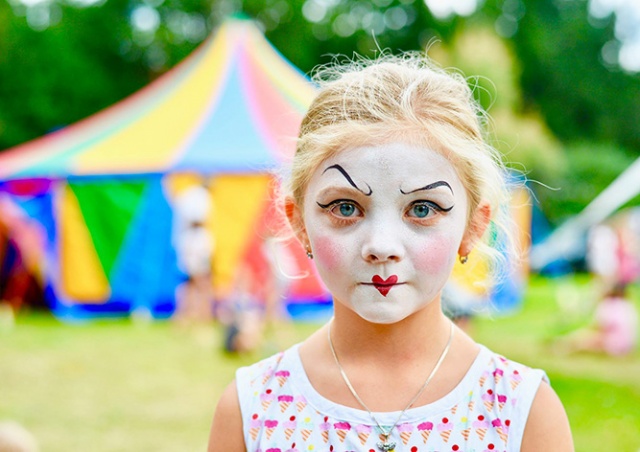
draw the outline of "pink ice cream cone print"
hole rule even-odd
[[[272,376],[273,374],[273,373],[271,369],[269,369],[264,373],[262,383],[264,386]]]
[[[490,375],[491,374],[487,371],[484,371],[480,378],[479,383],[481,387],[483,387],[487,379]]]
[[[351,425],[347,422],[339,422],[334,424],[334,427],[339,437],[341,442],[344,442],[347,434],[351,428]]]
[[[290,375],[290,372],[286,370],[280,370],[282,371],[277,371],[275,374],[277,380],[280,387],[283,387]]]
[[[424,444],[426,444],[431,433],[433,429],[433,423],[431,422],[423,422],[417,426],[417,430],[420,432],[423,439]]]
[[[289,395],[280,395],[282,396],[278,396],[278,402],[282,413],[284,413],[291,404],[293,401],[293,396]]]
[[[307,401],[305,397],[301,395],[299,395],[294,397],[294,401],[296,408],[297,412],[299,413],[306,407],[307,403]]]
[[[287,449],[286,452],[300,452],[299,449],[296,448],[296,443],[293,443],[291,446],[291,448]]]
[[[268,450],[267,448],[265,452],[282,452],[280,448],[269,448]]]
[[[501,411],[502,411],[507,401],[507,397],[508,396],[499,394],[498,393],[497,398],[499,409]]]
[[[319,425],[320,429],[323,439],[325,443],[328,443],[329,437],[329,429],[331,428],[331,424],[328,421],[328,417],[324,416],[324,422]]]
[[[500,382],[504,374],[504,372],[503,370],[498,368],[499,369],[495,369],[493,372],[494,381],[496,385]]]
[[[502,421],[498,418],[491,421],[492,426],[493,426],[500,437],[505,443],[506,444],[508,436],[506,432],[503,427]]]
[[[254,413],[251,418],[250,423],[249,429],[250,435],[253,440],[256,440],[257,436],[259,432],[262,427],[262,422],[259,418],[257,413]]]
[[[397,429],[400,434],[401,439],[404,445],[407,445],[412,435],[412,432],[414,428],[412,424],[408,423],[402,423],[397,426]]]
[[[361,445],[365,445],[371,433],[372,427],[367,425],[357,425],[356,424],[355,429],[358,435],[358,439],[360,440]]]
[[[443,421],[437,425],[437,428],[441,436],[445,443],[448,442],[451,432],[453,428],[453,423],[449,421],[449,419],[445,417],[441,420]]]
[[[260,395],[261,403],[264,411],[266,411],[269,407],[272,402],[275,398],[275,395],[273,394],[271,389],[267,389],[264,393]]]
[[[517,370],[513,370],[515,371],[510,375],[510,384],[512,389],[515,390],[522,380],[522,377]]]
[[[479,415],[476,422],[475,420],[472,425],[474,429],[480,440],[483,440],[486,434],[488,429],[490,426],[489,422],[485,419],[483,415]]]
[[[288,421],[284,422],[283,425],[284,430],[286,439],[289,440],[295,431],[297,426],[296,416],[291,416]]]
[[[265,420],[264,422],[264,426],[266,430],[266,433],[267,439],[270,439],[278,425],[278,421],[276,420]]]
[[[486,393],[482,395],[482,399],[484,404],[488,411],[492,411],[494,406],[495,400],[495,395],[491,389],[488,389]]]

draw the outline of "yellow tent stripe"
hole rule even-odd
[[[271,181],[270,176],[236,176],[230,175],[216,178],[213,187],[213,200],[215,208],[215,216],[212,227],[216,241],[216,249],[214,259],[214,268],[215,286],[221,295],[228,293],[231,289],[241,259],[251,238],[255,234],[258,223],[265,207]]]
[[[213,43],[212,49],[208,49],[205,57],[194,72],[161,104],[119,133],[113,135],[97,145],[91,150],[78,158],[77,172],[97,173],[126,171],[131,168],[144,168],[150,172],[162,170],[171,162],[177,158],[176,150],[184,147],[207,109],[220,93],[208,94],[214,89],[225,85],[219,81],[226,73],[223,63],[229,60],[229,43],[226,35],[221,34]],[[153,133],[159,129],[163,133]]]
[[[110,287],[99,260],[83,218],[78,201],[71,189],[66,184],[62,190],[59,216],[60,222],[59,228],[60,232],[60,265],[62,289],[66,296],[81,302],[105,302],[110,296]]]

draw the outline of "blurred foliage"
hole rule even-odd
[[[0,0],[0,149],[7,148],[80,120],[122,99],[178,63],[227,17],[236,13],[255,18],[275,47],[305,73],[339,55],[352,56],[354,52],[370,57],[386,49],[391,51],[427,49],[440,64],[460,68],[464,73],[480,75],[470,81],[479,100],[494,118],[492,131],[495,144],[504,154],[507,162],[540,183],[563,189],[559,191],[538,190],[543,210],[554,223],[578,211],[640,153],[640,75],[626,73],[603,57],[606,46],[615,40],[612,17],[596,20],[588,16],[588,0],[482,0],[478,11],[465,17],[430,10],[422,0],[95,0],[43,0],[21,4],[21,0]],[[595,160],[603,165],[588,167]]]
[[[122,57],[119,51],[122,42],[129,32],[127,24],[121,20],[127,11],[127,0],[111,0],[105,6],[80,9],[68,6],[60,6],[58,12],[63,15],[63,20],[43,31],[32,30],[24,17],[14,17],[8,4],[0,0],[0,51],[2,56],[0,64],[0,148],[16,144],[79,120],[115,102],[137,90],[149,80],[148,71],[141,62],[128,60]]]
[[[393,51],[403,51],[424,49],[434,38],[450,37],[453,33],[455,24],[463,19],[443,23],[435,20],[423,3],[404,0],[385,0],[367,1],[355,0],[338,1],[294,0],[289,2],[291,13],[276,22],[264,20],[267,36],[276,47],[304,72],[309,72],[314,66],[327,62],[335,55],[352,56],[354,52],[369,57],[379,54],[382,49],[389,49]],[[245,1],[241,9],[250,16],[261,18],[269,11],[273,4],[280,4],[285,2],[269,0]]]
[[[640,79],[640,74],[629,75],[603,61],[603,46],[613,37],[613,23],[612,18],[588,21],[587,1],[553,1],[525,0],[526,13],[519,22],[517,33],[513,37],[514,48],[522,68],[521,83],[526,101],[525,108],[539,109],[553,132],[563,141],[592,140],[612,143],[630,150],[635,155],[640,153]]]
[[[457,33],[453,38],[450,45],[434,46],[430,52],[431,56],[443,66],[460,68],[467,74],[483,74],[469,78],[477,99],[490,114],[492,120],[489,125],[490,141],[503,155],[507,165],[531,178],[560,177],[565,159],[562,146],[548,129],[540,116],[532,111],[525,111],[520,107],[523,103],[523,95],[518,80],[518,65],[511,47],[507,41],[501,39],[489,28],[480,24],[472,25]]]

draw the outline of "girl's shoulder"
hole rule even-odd
[[[292,364],[293,353],[297,353],[298,343],[287,350],[281,351],[248,366],[239,368],[236,372],[236,379],[245,385],[252,386],[267,386],[269,381],[274,378],[279,378],[282,383],[288,379],[291,374],[291,370],[287,370]]]
[[[244,413],[252,405],[261,403],[265,409],[273,399],[277,401],[279,395],[291,393],[296,390],[292,386],[293,381],[305,377],[301,374],[305,371],[299,365],[298,348],[300,344],[296,344],[288,349],[277,353],[248,366],[237,369],[236,374],[236,381],[239,400]]]
[[[474,369],[474,378],[467,379],[471,389],[484,400],[499,403],[507,403],[509,396],[514,398],[523,396],[522,392],[531,393],[530,397],[534,396],[540,383],[544,380],[548,382],[548,378],[543,370],[530,367],[516,361],[509,359],[498,353],[492,351],[482,345]]]
[[[484,369],[482,373],[486,379],[487,373],[491,374],[496,382],[500,382],[506,376],[510,386],[514,389],[519,385],[524,375],[534,375],[542,377],[546,379],[546,375],[542,370],[531,367],[517,361],[510,359],[499,353],[493,351],[481,345],[481,352],[479,357],[483,358],[484,365]]]
[[[510,359],[481,345],[481,351],[477,360],[473,377],[468,379],[469,386],[466,400],[465,415],[471,428],[478,429],[486,428],[494,431],[504,440],[508,450],[518,450],[522,439],[528,416],[540,385],[544,381],[549,382],[545,372]]]

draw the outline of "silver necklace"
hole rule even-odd
[[[358,402],[368,413],[377,426],[380,431],[380,436],[385,440],[376,444],[379,450],[383,452],[391,452],[395,450],[396,442],[390,442],[389,438],[393,430],[398,424],[405,413],[422,394],[436,373],[449,352],[454,332],[454,325],[451,323],[450,335],[447,343],[434,367],[428,376],[424,383],[416,394],[402,411],[394,423],[390,428],[386,429],[381,425],[371,411],[358,395],[345,372],[338,359],[331,337],[331,328],[333,321],[333,317],[328,326],[328,340],[331,352],[344,381],[351,393]]]

